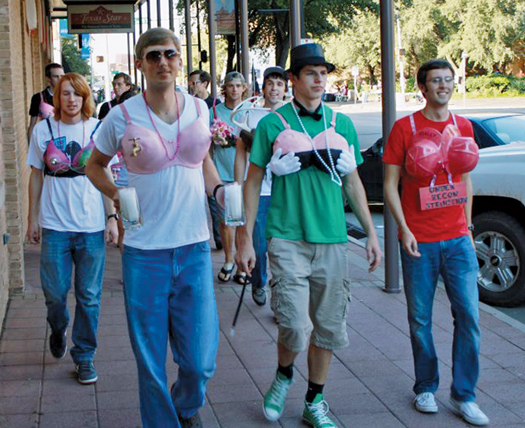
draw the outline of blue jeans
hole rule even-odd
[[[220,233],[220,221],[221,219],[219,214],[216,200],[212,197],[208,197],[208,203],[210,211],[212,222],[212,229],[214,241],[216,245],[222,245]]]
[[[261,196],[259,202],[258,213],[254,224],[253,237],[253,243],[256,256],[256,264],[252,272],[251,282],[253,288],[264,288],[267,281],[267,257],[268,245],[266,237],[265,237],[266,223],[271,196]]]
[[[54,332],[65,332],[70,321],[67,303],[67,296],[71,286],[73,263],[75,267],[75,276],[74,280],[76,304],[72,338],[74,345],[70,352],[75,363],[85,360],[93,360],[97,345],[97,334],[102,286],[105,263],[105,251],[104,232],[89,233],[69,232],[61,232],[43,228],[40,264],[40,271],[41,283],[45,297],[47,309],[47,320]]]
[[[123,269],[125,301],[130,337],[138,368],[141,415],[144,428],[180,427],[176,413],[186,418],[193,416],[204,403],[207,382],[213,375],[215,368],[215,359],[218,347],[218,317],[213,287],[212,264],[209,242],[202,242],[173,249],[159,250],[141,250],[125,245],[123,252]],[[165,370],[168,338],[171,346],[174,362],[179,365],[178,378],[170,394]]]
[[[478,264],[475,252],[469,237],[465,236],[459,238],[429,243],[417,243],[421,257],[417,258],[410,256],[401,248],[404,284],[408,310],[408,317],[415,368],[415,384],[413,389],[416,394],[436,391],[439,383],[438,362],[432,336],[432,307],[439,274],[443,277],[454,320],[453,351],[453,381],[451,387],[451,396],[458,401],[472,401],[476,398],[474,391],[479,373],[479,351],[480,343],[479,310],[477,280]]]

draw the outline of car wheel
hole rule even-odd
[[[502,306],[516,306],[525,301],[525,268],[522,264],[525,260],[525,229],[516,219],[504,213],[495,211],[482,214],[474,218],[476,252],[479,264],[478,281],[480,300],[491,305]]]

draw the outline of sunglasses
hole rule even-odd
[[[153,63],[158,64],[160,61],[163,55],[167,62],[173,60],[179,56],[179,54],[176,50],[170,49],[166,49],[168,50],[160,51],[156,50],[150,51],[145,55],[145,59],[150,63]]]
[[[444,78],[439,77],[431,78],[433,79],[428,79],[427,82],[431,82],[433,84],[441,84],[442,82],[449,83],[453,82],[454,81],[454,77],[448,76]]]

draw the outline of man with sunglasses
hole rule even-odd
[[[126,311],[131,341],[138,367],[141,415],[143,428],[190,427],[203,427],[197,410],[204,405],[207,381],[213,375],[218,344],[218,319],[213,287],[212,264],[204,193],[223,199],[223,188],[215,167],[209,156],[211,139],[208,110],[204,101],[176,90],[176,79],[183,66],[180,41],[172,31],[162,28],[152,28],[141,35],[135,48],[136,67],[144,74],[148,89],[140,96],[135,96],[112,110],[104,120],[87,172],[89,177],[100,190],[114,200],[117,207],[121,205],[116,187],[103,175],[103,168],[114,154],[121,149],[129,174],[129,182],[136,190],[142,218],[141,226],[125,231],[122,257]],[[174,361],[178,366],[178,379],[170,388],[167,384],[166,359],[168,341],[171,346]]]
[[[371,271],[378,267],[382,257],[379,243],[367,204],[366,195],[357,171],[357,165],[361,160],[356,131],[348,116],[335,113],[321,102],[329,74],[336,67],[325,60],[322,46],[312,43],[294,47],[291,51],[291,67],[288,75],[293,85],[294,99],[262,119],[255,132],[245,190],[246,227],[240,229],[236,237],[237,249],[236,260],[240,269],[252,272],[256,262],[252,233],[257,213],[262,180],[268,163],[272,171],[272,193],[266,227],[266,236],[269,240],[268,249],[272,279],[270,283],[271,305],[278,322],[278,366],[272,383],[264,398],[263,409],[266,418],[274,422],[281,417],[294,372],[293,364],[299,352],[308,349],[308,389],[304,400],[303,420],[315,428],[332,428],[336,426],[328,414],[328,406],[323,394],[333,351],[348,346],[346,315],[350,294],[348,272],[348,245],[342,191],[342,187],[369,238],[366,247]]]
[[[385,193],[386,201],[398,225],[405,293],[407,301],[408,316],[415,369],[414,406],[421,413],[435,413],[439,410],[434,396],[439,384],[438,363],[432,335],[432,307],[439,274],[443,278],[447,294],[451,303],[454,320],[453,359],[453,379],[451,387],[450,402],[454,411],[472,425],[486,425],[490,421],[475,402],[475,388],[479,373],[479,357],[480,337],[477,280],[478,264],[473,240],[471,215],[472,201],[472,184],[468,173],[449,175],[445,169],[432,176],[423,178],[418,175],[418,168],[425,168],[429,161],[428,156],[417,156],[417,145],[426,144],[424,154],[432,153],[433,142],[423,141],[427,136],[441,143],[448,129],[455,125],[463,137],[474,137],[472,125],[468,120],[448,112],[448,103],[454,91],[454,69],[446,60],[431,60],[421,66],[417,75],[418,86],[426,100],[426,106],[421,110],[396,122],[389,136],[383,158],[385,165]],[[437,188],[441,185],[450,185],[451,180],[457,189],[464,188],[468,203],[427,210],[420,202],[427,189]],[[397,189],[401,180],[402,197]]]

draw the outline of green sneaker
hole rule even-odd
[[[305,422],[315,428],[337,428],[336,424],[327,416],[329,409],[328,403],[324,399],[323,394],[318,393],[313,402],[309,403],[305,401],[305,406],[302,417]]]
[[[277,371],[276,376],[264,398],[263,407],[263,411],[266,418],[271,421],[276,421],[281,417],[284,407],[285,402],[292,380],[293,379],[288,379],[283,375]]]

